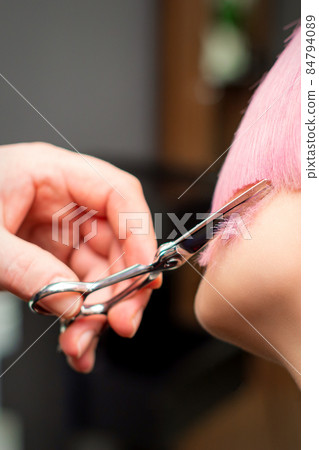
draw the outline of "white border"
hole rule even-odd
[[[301,31],[301,73],[302,77],[301,106],[301,129],[301,163],[302,185],[302,217],[301,221],[302,231],[302,372],[302,449],[319,449],[319,350],[318,345],[319,339],[319,231],[318,227],[319,221],[319,0],[302,0]],[[307,179],[307,130],[304,124],[307,120],[308,89],[314,89],[316,94],[316,163],[317,179]],[[316,26],[315,46],[316,46],[315,75],[311,76],[306,74],[306,28],[306,15],[314,15]],[[311,87],[310,79],[314,80]]]

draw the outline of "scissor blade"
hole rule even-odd
[[[216,236],[221,224],[225,222],[234,212],[239,211],[241,206],[253,200],[258,201],[265,197],[271,190],[271,184],[269,180],[263,180],[246,190],[241,194],[225,205],[217,211],[213,213],[206,219],[175,241],[177,245],[177,251],[187,259],[203,249],[206,244]]]

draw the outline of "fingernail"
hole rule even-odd
[[[66,359],[71,368],[72,368],[76,371],[82,373],[90,373],[92,370],[94,366],[95,360],[95,356],[96,358],[95,352],[98,342],[98,338],[95,334],[93,338],[93,339],[89,345],[84,351],[88,353],[87,354],[84,358],[84,359],[71,357],[67,354]]]
[[[132,333],[130,337],[133,337],[136,333],[139,326],[141,322],[144,310],[144,308],[142,308],[138,310],[132,318],[131,322],[132,324],[132,329],[133,327]]]
[[[69,365],[72,369],[76,370],[74,366],[73,361],[71,357],[67,355],[66,358],[67,361]]]
[[[84,353],[87,349],[90,344],[96,335],[95,331],[93,330],[89,330],[85,332],[78,338],[77,347],[78,351],[77,356],[77,358],[80,358]]]

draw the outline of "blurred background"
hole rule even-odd
[[[71,148],[14,90],[13,85],[78,151],[100,157],[133,173],[141,179],[146,197],[153,212],[207,212],[223,157],[213,164],[229,145],[251,95],[253,87],[273,64],[290,32],[285,27],[300,17],[300,2],[296,0],[150,0],[32,1],[12,0],[1,4],[0,144],[28,141],[47,141],[66,148]],[[197,325],[193,310],[193,299],[200,278],[188,267],[166,275],[163,287],[153,295],[140,330],[133,340],[124,340],[110,331],[104,335],[98,350],[96,367],[91,375],[76,374],[69,369],[62,355],[57,353],[57,325],[36,341],[52,321],[32,315],[26,305],[7,293],[0,293],[0,364],[2,373],[27,349],[26,354],[0,378],[0,450],[60,449],[65,450],[147,450],[168,449],[187,450],[300,449],[300,395],[292,380],[283,369],[210,337]],[[181,197],[184,191],[207,167],[211,167],[196,184]],[[174,227],[168,217],[162,233],[165,238]]]

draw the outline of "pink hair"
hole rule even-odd
[[[230,150],[220,173],[212,204],[212,210],[216,210],[231,199],[241,189],[265,178],[271,180],[275,192],[282,189],[289,190],[299,190],[301,181],[300,170],[301,121],[300,80],[301,73],[300,50],[300,27],[293,34],[288,44],[272,68],[262,81],[252,98],[245,114],[236,133]],[[200,257],[200,263],[205,265],[211,260],[213,244]]]

